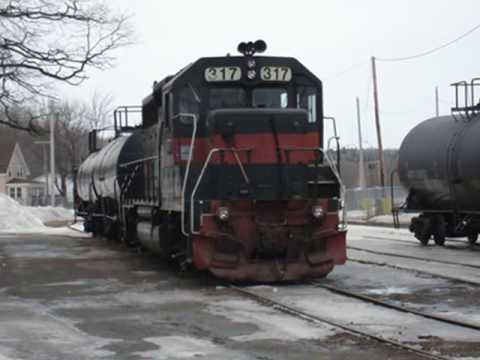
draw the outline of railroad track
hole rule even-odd
[[[233,291],[258,303],[264,306],[267,306],[285,314],[292,316],[311,323],[323,323],[343,330],[361,337],[367,338],[408,352],[422,357],[426,359],[447,360],[448,358],[425,351],[416,348],[391,339],[388,339],[381,336],[357,329],[351,326],[328,319],[320,316],[307,313],[301,310],[255,293],[244,288],[241,288],[230,284],[229,288]]]
[[[373,304],[390,309],[419,316],[428,319],[473,330],[480,331],[480,325],[443,316],[420,311],[402,306],[393,304],[379,299],[358,293],[328,285],[322,284],[318,282],[314,282],[311,284],[318,288],[322,288],[334,293],[356,299]]]
[[[465,245],[461,247],[452,246],[447,244],[441,247],[443,248],[458,250],[466,250],[468,249],[474,251],[480,251],[480,244],[470,244],[465,239],[465,241],[457,239],[447,239],[446,241],[450,242],[461,243]],[[404,239],[394,238],[385,237],[372,235],[367,236],[363,235],[363,238],[367,239],[372,239],[392,242],[396,242],[407,243],[412,246],[421,246],[418,242]]]
[[[459,263],[451,261],[442,260],[427,258],[420,257],[409,255],[397,254],[393,253],[374,250],[361,248],[353,246],[347,246],[347,249],[369,253],[377,255],[402,258],[407,259],[423,261],[427,262],[436,263],[447,265],[454,265],[459,266],[476,269],[480,269],[480,265],[469,264],[463,263]]]
[[[480,280],[478,282],[446,275],[436,273],[418,269],[407,267],[408,266],[395,265],[384,262],[379,262],[367,260],[354,259],[349,257],[347,261],[366,265],[370,265],[386,267],[398,270],[407,271],[430,276],[447,280],[458,283],[474,286],[480,286]]]

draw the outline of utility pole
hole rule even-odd
[[[359,188],[363,190],[366,187],[365,174],[364,158],[363,147],[362,142],[363,144],[361,127],[360,106],[360,102],[359,97],[356,97],[357,122],[358,126],[359,151]]]
[[[55,206],[55,185],[56,181],[55,166],[55,145],[54,143],[55,139],[54,132],[55,125],[53,116],[50,116],[50,163],[51,179],[50,183],[51,199],[51,206]],[[57,112],[55,115],[55,121],[58,121],[59,114]]]
[[[48,145],[51,143],[48,141],[35,141],[34,143],[42,146],[42,151],[43,173],[44,178],[45,176],[44,188],[44,192],[42,198],[42,205],[44,206],[47,204],[49,195],[49,191],[48,170]]]
[[[374,107],[376,127],[378,145],[379,159],[380,164],[379,168],[380,182],[382,187],[385,188],[385,174],[384,159],[382,139],[380,123],[379,112],[378,92],[377,83],[376,64],[376,60],[373,55],[371,59],[372,63],[373,89],[374,91]]]
[[[435,103],[436,113],[436,117],[439,117],[439,95],[438,86],[436,86],[435,89]]]

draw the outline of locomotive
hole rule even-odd
[[[295,58],[257,56],[267,48],[265,42],[259,41],[239,44],[240,56],[232,56],[200,58],[173,75],[154,83],[153,90],[144,100],[141,107],[123,107],[114,112],[115,138],[101,149],[97,150],[97,136],[94,130],[89,136],[90,154],[79,168],[76,177],[76,214],[85,218],[84,230],[145,248],[165,258],[175,258],[184,265],[192,264],[195,268],[229,281],[273,282],[323,277],[337,265],[346,262],[346,226],[342,218],[344,188],[339,173],[339,164],[331,159],[331,152],[323,148],[324,123],[322,82]],[[141,124],[134,126],[130,120],[135,113],[141,113]]]
[[[477,241],[480,230],[480,164],[478,156],[480,152],[480,105],[477,101],[475,91],[480,84],[480,79],[474,79],[468,83],[464,81],[452,84],[455,89],[455,104],[450,115],[431,118],[419,124],[408,133],[401,145],[399,153],[398,170],[400,181],[408,190],[408,196],[403,210],[420,214],[411,219],[410,230],[422,244],[427,245],[432,236],[436,245],[444,245],[445,237],[467,237],[472,244]]]

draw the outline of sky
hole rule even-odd
[[[414,55],[451,41],[479,23],[480,1],[476,0],[316,0],[247,0],[231,2],[218,0],[189,1],[185,0],[106,0],[110,7],[130,14],[136,43],[115,53],[116,65],[113,69],[89,71],[89,79],[79,87],[65,89],[68,97],[86,100],[96,92],[111,94],[116,105],[138,105],[150,91],[154,80],[159,80],[201,57],[234,54],[239,42],[264,39],[268,46],[265,56],[291,56],[297,58],[323,81],[325,115],[336,117],[342,146],[358,148],[358,142],[355,97],[360,97],[362,131],[364,136],[363,147],[377,147],[374,115],[370,57],[393,58]],[[460,41],[431,55],[408,61],[394,62],[377,62],[381,124],[384,147],[396,149],[411,128],[422,121],[435,115],[435,86],[439,88],[441,114],[448,114],[453,101],[451,83],[480,76],[478,64],[480,52],[480,29]]]

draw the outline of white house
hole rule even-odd
[[[31,164],[28,163],[19,142],[13,141],[9,141],[3,138],[0,147],[0,192],[4,193],[15,199],[20,203],[26,205],[40,205],[45,196],[45,184],[41,182],[32,179],[39,175],[34,171],[38,169],[38,160],[33,156],[29,159]]]

